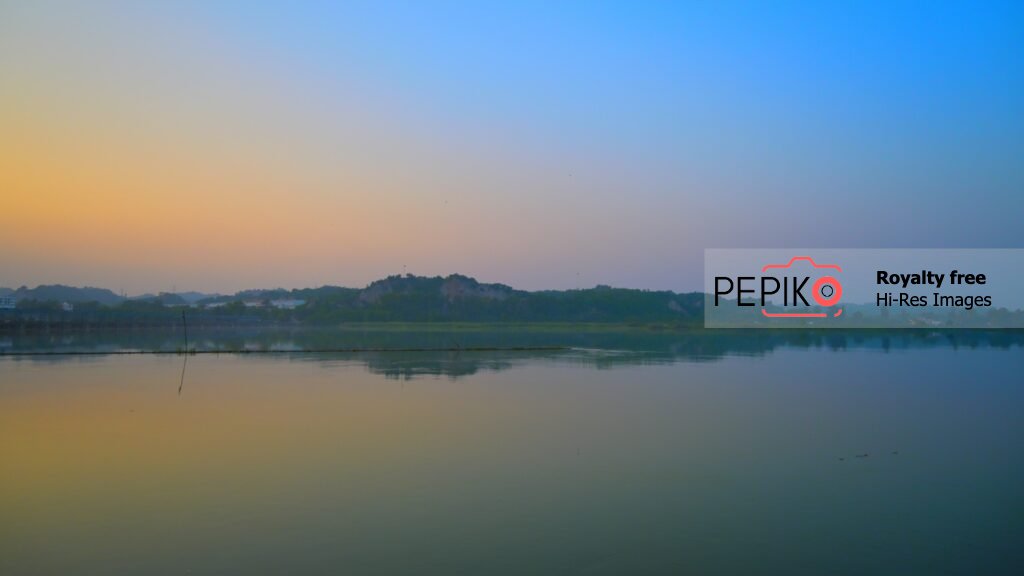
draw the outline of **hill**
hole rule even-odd
[[[531,292],[514,289],[506,285],[481,283],[472,278],[458,274],[445,277],[392,276],[372,283],[361,291],[328,287],[294,295],[308,299],[307,303],[294,311],[296,316],[312,322],[357,321],[466,321],[511,322],[675,322],[701,319],[703,300],[701,294],[679,294],[668,291],[650,291],[599,286],[591,289]]]
[[[95,296],[93,305],[79,307],[60,318],[86,318],[97,323],[161,323],[180,318],[182,306],[189,306],[189,316],[199,323],[239,323],[333,324],[348,322],[603,322],[694,323],[701,321],[703,300],[700,293],[679,293],[598,286],[590,289],[530,291],[518,290],[504,284],[482,283],[471,277],[455,274],[444,277],[392,276],[376,281],[361,289],[333,286],[305,289],[257,289],[241,291],[231,296],[216,296],[191,303],[178,295],[167,294],[141,299],[124,300],[106,289],[73,289],[81,292],[35,290],[35,298],[19,303],[19,310],[27,317],[52,319],[53,306],[42,306],[43,300],[83,302],[89,296]]]
[[[52,301],[74,303],[95,302],[106,305],[113,305],[121,302],[125,299],[108,289],[89,287],[75,287],[57,284],[53,285],[40,285],[35,288],[30,288],[23,286],[15,290],[5,289],[8,293],[3,295],[19,300]]]

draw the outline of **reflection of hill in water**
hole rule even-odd
[[[467,352],[446,352],[380,353],[362,353],[351,356],[353,361],[362,362],[371,373],[382,375],[389,379],[409,380],[421,376],[445,376],[453,379],[474,374],[480,371],[500,371],[510,368],[517,362],[553,357],[553,353]]]
[[[537,327],[510,329],[442,329],[434,326],[418,329],[389,327],[340,330],[299,329],[295,330],[203,331],[193,334],[190,347],[205,350],[273,351],[290,358],[316,360],[330,359],[363,363],[371,372],[402,380],[425,375],[457,378],[478,372],[503,370],[528,361],[551,360],[584,364],[599,368],[632,365],[714,361],[729,356],[761,356],[779,349],[877,349],[883,351],[922,348],[984,348],[1007,349],[1024,347],[1024,331],[922,330],[865,331],[731,330],[670,330],[595,328],[584,329]],[[112,352],[128,350],[176,351],[182,348],[181,333],[142,330],[113,332],[13,334],[0,338],[0,355],[36,352],[65,353],[69,355],[20,356],[16,358],[51,361],[86,360],[74,352]],[[559,347],[559,350],[512,351],[500,350],[515,347]],[[310,350],[336,350],[325,354],[302,354]],[[466,348],[489,348],[485,351],[470,351]],[[429,349],[412,352],[408,349]]]

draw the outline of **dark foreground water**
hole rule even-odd
[[[645,355],[644,350],[574,350],[558,353],[389,353],[333,355],[211,355],[185,356],[9,356],[0,358],[0,574],[960,574],[1024,574],[1024,354],[1019,346],[955,345],[938,340],[925,345],[770,346],[759,351],[701,353],[699,342],[681,353]]]

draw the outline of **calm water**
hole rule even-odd
[[[0,574],[950,574],[1024,574],[1024,354],[1019,346],[939,344],[925,345],[768,346],[755,353],[728,352],[706,342],[672,354],[580,349],[557,354],[437,353],[189,357],[182,379],[183,356],[0,357]]]

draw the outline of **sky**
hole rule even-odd
[[[0,287],[57,283],[100,286],[131,294],[172,290],[229,291],[258,287],[361,286],[389,274],[465,275],[526,289],[616,286],[685,291],[702,289],[703,249],[754,247],[906,247],[929,248],[1024,247],[1024,3],[770,2],[342,2],[0,2]]]

